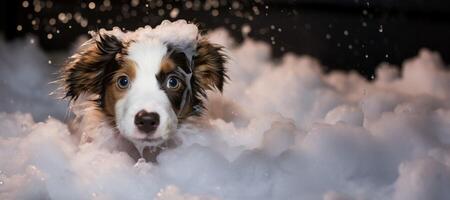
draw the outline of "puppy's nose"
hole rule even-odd
[[[135,119],[134,122],[138,129],[141,131],[146,133],[150,133],[154,132],[157,128],[159,124],[159,118],[160,120],[159,114],[158,114],[154,112],[146,112],[145,110],[141,110],[135,115]]]

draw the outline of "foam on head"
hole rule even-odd
[[[164,20],[161,24],[153,28],[149,26],[141,27],[133,31],[122,31],[119,27],[115,27],[111,30],[101,29],[99,31],[100,34],[110,34],[116,36],[120,40],[124,42],[135,41],[156,40],[162,43],[171,45],[176,48],[183,51],[189,57],[187,58],[192,58],[195,51],[196,45],[199,38],[198,28],[195,24],[189,23],[184,20],[179,20],[172,22]],[[93,37],[97,37],[96,32],[89,32]]]

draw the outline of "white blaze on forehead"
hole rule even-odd
[[[159,72],[160,66],[161,61],[167,52],[167,47],[158,40],[154,39],[153,40],[139,41],[131,43],[130,47],[128,49],[128,58],[134,61],[137,65],[137,70],[142,72],[146,74],[151,74],[155,75]],[[139,76],[139,73],[136,75]]]

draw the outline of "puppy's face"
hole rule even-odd
[[[68,61],[63,72],[63,80],[65,84],[66,96],[74,100],[82,93],[92,94],[97,97],[97,106],[104,114],[121,135],[135,143],[143,143],[149,145],[157,145],[168,139],[176,128],[179,122],[189,116],[198,114],[202,106],[201,98],[205,96],[205,90],[216,88],[222,90],[223,83],[226,76],[224,67],[225,57],[221,52],[221,47],[211,44],[205,40],[197,40],[192,57],[182,49],[176,48],[177,44],[172,44],[162,41],[157,38],[149,38],[132,40],[125,42],[110,34],[98,34],[89,41],[73,56]]]

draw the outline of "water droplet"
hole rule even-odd
[[[96,5],[94,2],[90,2],[88,5],[89,9],[92,9],[90,10],[95,9]]]
[[[158,11],[158,15],[161,16],[163,16],[165,12],[164,9],[159,9]]]
[[[248,24],[244,24],[241,28],[241,33],[242,31],[243,36],[247,36],[249,32],[250,33],[251,32],[251,28]]]
[[[81,20],[80,24],[82,27],[86,27],[88,25],[88,21],[86,19],[82,19],[84,20]]]
[[[49,23],[48,21],[49,25],[51,25],[52,26],[56,24],[56,19],[54,18],[49,19]]]
[[[40,12],[42,8],[40,4],[35,4],[34,6],[34,10],[37,14],[38,13]]]
[[[23,1],[22,4],[23,7],[26,8],[29,6],[29,2],[27,1]]]
[[[217,9],[213,9],[211,12],[211,15],[214,16],[214,17],[219,15],[219,11]]]
[[[138,6],[139,4],[139,0],[132,0],[131,2],[131,6],[134,7]]]
[[[177,17],[179,13],[179,9],[177,8],[175,8],[171,10],[170,14],[169,14],[171,18],[176,18]]]
[[[349,35],[349,32],[346,30],[344,30],[344,34],[345,36]]]

